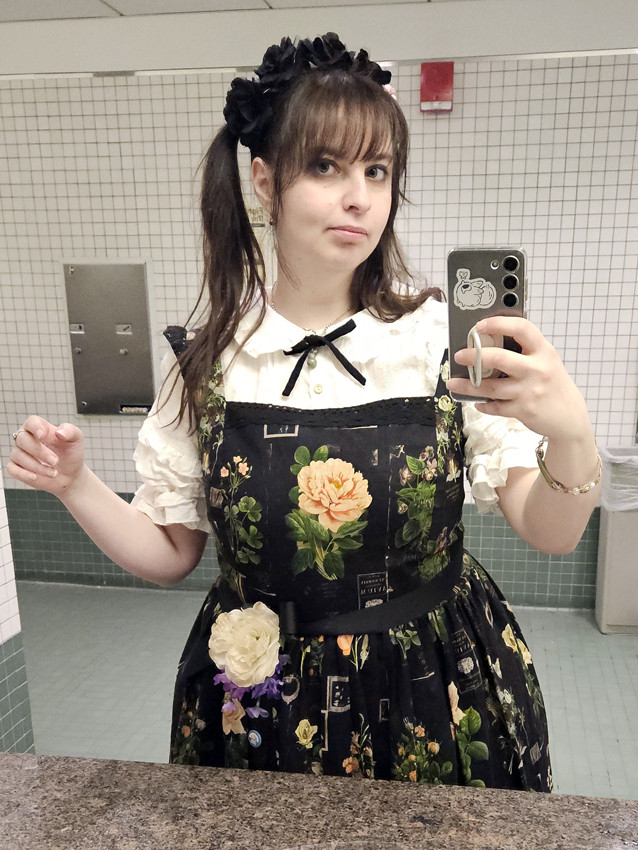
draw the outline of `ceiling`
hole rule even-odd
[[[355,5],[372,5],[408,2],[418,3],[435,2],[445,2],[449,0],[346,0],[274,0],[0,0],[0,23],[7,22],[79,18],[105,18],[167,14],[225,11],[254,10]]]

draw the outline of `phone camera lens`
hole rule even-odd
[[[509,274],[503,277],[503,285],[506,289],[511,290],[515,289],[518,285],[519,282],[517,277],[513,274]]]
[[[519,300],[517,295],[512,292],[507,292],[502,297],[502,302],[505,306],[509,308],[513,308],[517,305]]]
[[[519,260],[514,256],[507,256],[503,261],[503,266],[505,270],[509,272],[513,272],[517,270],[519,266]]]

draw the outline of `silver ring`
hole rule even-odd
[[[19,433],[25,432],[25,429],[20,429],[15,432],[13,432],[12,436],[14,443],[17,439],[17,437]]]

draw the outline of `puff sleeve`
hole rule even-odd
[[[211,532],[211,527],[207,517],[206,502],[196,433],[189,436],[188,415],[178,424],[172,422],[179,410],[183,379],[179,372],[173,391],[170,392],[174,380],[174,371],[161,389],[138,434],[138,442],[133,456],[137,471],[143,482],[134,495],[132,503],[137,509],[146,514],[158,525],[181,524],[188,528]],[[162,360],[161,373],[162,381],[177,362],[175,354],[170,349]],[[166,404],[158,410],[166,398]]]
[[[473,403],[463,403],[464,434],[466,438],[465,451],[465,458],[472,495],[480,514],[492,513],[501,515],[496,488],[505,485],[507,481],[508,470],[513,467],[533,468],[537,466],[535,450],[541,436],[533,432],[516,419],[489,415],[477,411]]]

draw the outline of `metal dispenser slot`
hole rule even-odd
[[[150,409],[154,396],[152,360],[149,327],[145,264],[67,264],[64,268],[71,348],[72,353],[77,409],[77,413],[108,415],[145,415]]]

